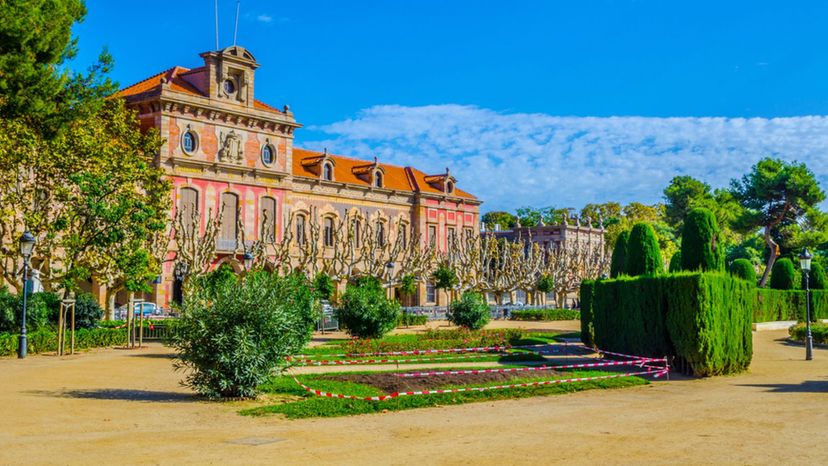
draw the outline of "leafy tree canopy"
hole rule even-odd
[[[482,216],[482,220],[488,230],[494,230],[496,224],[500,226],[500,227],[505,229],[514,228],[517,224],[517,217],[514,215],[507,212],[499,211],[491,211],[493,212],[488,212]]]

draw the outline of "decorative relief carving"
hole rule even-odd
[[[228,132],[221,132],[220,135],[219,161],[225,163],[241,164],[243,160],[242,139],[233,129]]]

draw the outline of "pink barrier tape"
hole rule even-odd
[[[508,356],[512,353],[488,353],[484,354],[479,354],[460,356],[425,358],[401,359],[379,359],[357,360],[326,360],[304,359],[296,359],[289,357],[286,360],[298,362],[302,365],[315,366],[357,365],[364,364],[381,364],[404,363],[429,362],[450,361],[469,359],[477,359],[496,356]]]
[[[664,367],[649,366],[644,363],[651,362],[662,362],[666,363],[666,359],[644,359],[646,360],[626,361],[620,361],[593,363],[574,364],[553,366],[537,366],[531,367],[509,368],[480,369],[464,370],[438,371],[430,371],[393,374],[394,376],[403,377],[423,377],[445,375],[477,374],[492,373],[505,373],[512,372],[551,370],[562,369],[591,368],[601,367],[620,366],[630,365],[658,370],[663,370]]]
[[[663,369],[660,371],[649,371],[634,372],[601,376],[585,377],[540,381],[515,384],[502,385],[483,387],[468,387],[452,389],[444,389],[402,392],[397,392],[387,395],[367,397],[330,393],[311,388],[303,384],[295,377],[293,377],[295,382],[309,392],[318,396],[342,399],[349,399],[369,401],[383,401],[404,396],[410,396],[470,392],[479,392],[504,389],[529,387],[558,384],[610,379],[635,376],[640,375],[651,375],[658,377],[668,373],[668,369]]]

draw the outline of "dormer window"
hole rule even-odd
[[[234,81],[231,79],[226,79],[223,83],[223,88],[225,93],[229,95],[233,94],[236,90],[236,86]]]
[[[446,184],[446,193],[451,194],[454,190],[454,184],[452,181],[448,181]]]
[[[189,129],[189,127],[183,134],[181,140],[181,146],[183,151],[188,154],[192,154],[196,151],[198,139],[195,133]]]
[[[333,181],[333,167],[331,163],[326,161],[323,165],[322,178],[323,180],[328,181]]]
[[[378,188],[382,188],[383,186],[383,175],[381,172],[377,171],[374,176],[374,186]]]

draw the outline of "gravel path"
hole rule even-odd
[[[290,421],[276,417],[254,418],[237,415],[237,411],[254,403],[213,403],[198,401],[179,385],[180,374],[173,373],[168,350],[159,346],[133,351],[109,349],[69,357],[35,356],[23,361],[0,358],[0,464],[404,464],[417,462],[431,464],[533,464],[558,462],[618,464],[645,463],[824,464],[828,447],[823,437],[828,418],[828,349],[815,349],[815,361],[804,362],[804,349],[783,343],[784,330],[754,333],[756,355],[749,374],[700,380],[684,379],[619,390],[581,392],[567,395],[473,404],[343,418]]]

